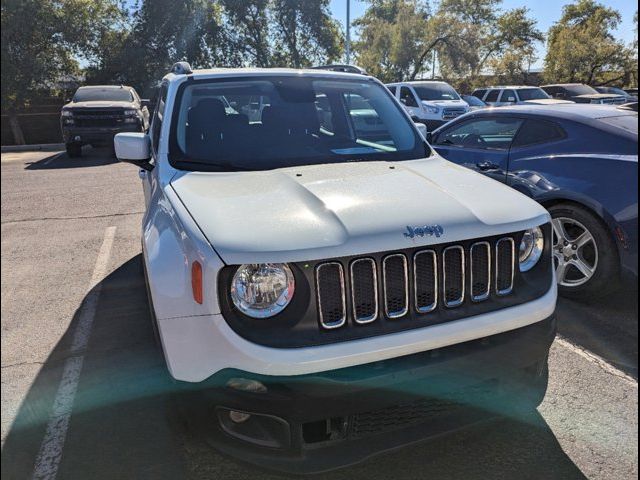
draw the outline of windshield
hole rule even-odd
[[[131,92],[125,88],[105,88],[94,87],[90,88],[81,88],[77,90],[73,98],[73,102],[98,101],[122,101],[129,102],[133,101]]]
[[[598,94],[598,92],[593,88],[586,85],[569,85],[563,87],[570,95],[574,96],[581,95],[585,95]]]
[[[521,101],[535,100],[542,99],[547,99],[551,98],[545,91],[540,88],[530,88],[526,89],[518,89],[518,93]]]
[[[370,79],[357,80],[329,79],[316,77],[280,76],[200,81],[184,83],[178,92],[171,125],[170,158],[175,167],[190,170],[260,170],[313,164],[381,160],[393,161],[423,158],[430,154],[428,148],[404,113],[396,104],[386,89]]]
[[[434,83],[432,84],[423,84],[413,85],[415,92],[421,100],[433,101],[436,100],[458,100],[461,98],[451,86],[447,84]]]
[[[486,105],[483,101],[476,97],[471,95],[465,95],[463,98],[464,101],[471,106],[484,106]]]

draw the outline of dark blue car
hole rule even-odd
[[[434,131],[429,137],[431,145],[446,159],[485,174],[510,186],[535,199],[547,208],[553,217],[554,235],[553,251],[560,294],[583,298],[603,295],[615,288],[623,274],[630,274],[637,279],[638,229],[638,114],[611,106],[571,105],[517,106],[477,110],[461,117]]]

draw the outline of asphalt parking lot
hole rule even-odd
[[[116,163],[107,151],[87,149],[82,159],[71,159],[59,152],[5,153],[1,159],[2,274],[2,479],[49,478],[54,471],[60,479],[281,478],[219,455],[187,431],[169,407],[166,394],[173,388],[164,375],[162,360],[154,346],[141,265],[139,231],[143,202],[136,167]],[[317,477],[330,479],[417,478],[490,479],[629,479],[638,477],[638,411],[637,394],[638,336],[637,285],[628,285],[610,298],[589,305],[561,300],[558,307],[559,336],[551,351],[549,392],[537,413],[523,418],[494,421],[367,460],[359,465]],[[65,383],[75,373],[78,387]]]

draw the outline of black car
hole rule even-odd
[[[638,100],[637,91],[635,95],[628,92],[622,89],[617,87],[605,86],[597,86],[593,88],[595,88],[599,93],[606,94],[620,95],[626,98],[626,102],[637,102]]]
[[[599,104],[621,104],[627,102],[626,98],[620,95],[608,93],[600,93],[596,90],[588,85],[577,83],[563,84],[545,85],[541,87],[548,95],[554,98],[572,101],[576,103]]]
[[[86,144],[97,145],[112,145],[115,134],[122,132],[144,132],[148,129],[149,123],[148,100],[142,100],[132,87],[122,86],[85,86],[78,89],[69,103],[63,106],[61,113],[61,128],[67,152],[70,157],[76,157],[81,155],[81,147]]]

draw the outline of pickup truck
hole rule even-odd
[[[61,128],[67,153],[71,157],[81,156],[83,145],[113,145],[113,136],[120,132],[145,132],[148,128],[149,123],[148,100],[142,100],[132,87],[104,85],[106,86],[88,86],[80,87],[75,93],[70,102],[63,106],[61,113]]]

